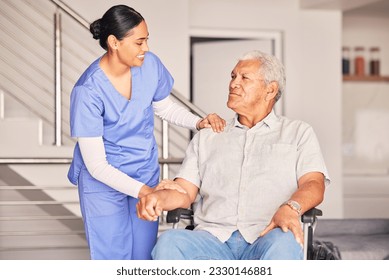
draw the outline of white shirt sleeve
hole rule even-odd
[[[133,197],[138,198],[139,192],[141,188],[144,184],[132,178],[124,173],[118,169],[109,164],[106,158],[106,154],[102,137],[79,137],[78,141],[82,157],[87,169],[93,178],[97,180],[102,182],[118,191]]]
[[[194,130],[196,130],[197,122],[202,119],[195,115],[185,108],[179,105],[171,100],[170,95],[161,101],[153,102],[153,108],[156,115],[162,119],[168,121],[168,122],[176,125]]]

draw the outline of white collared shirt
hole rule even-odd
[[[252,243],[257,239],[261,231],[267,226],[278,207],[296,191],[298,178],[309,172],[320,172],[324,174],[327,186],[329,182],[329,177],[316,136],[311,126],[301,121],[293,121],[283,117],[276,116],[272,111],[267,117],[250,129],[240,124],[236,116],[227,126],[222,133],[215,133],[210,129],[203,129],[195,135],[188,147],[185,159],[176,177],[184,178],[199,187],[199,194],[201,198],[195,208],[195,216],[196,230],[205,230],[211,233],[224,243],[235,230],[239,230],[247,242]]]

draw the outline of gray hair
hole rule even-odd
[[[258,60],[261,64],[259,71],[259,73],[263,78],[266,84],[268,84],[273,81],[277,82],[278,86],[278,92],[275,98],[276,103],[278,101],[284,92],[286,80],[284,67],[280,60],[275,57],[275,56],[268,54],[262,52],[257,50],[253,50],[246,53],[241,57],[240,56],[239,61],[248,60]]]

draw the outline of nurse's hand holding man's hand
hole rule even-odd
[[[175,181],[167,179],[164,179],[155,187],[155,191],[162,190],[166,189],[175,190],[184,194],[188,193],[178,184]]]
[[[156,221],[162,213],[162,207],[158,204],[160,204],[159,199],[156,197],[158,196],[148,195],[154,192],[158,192],[160,190],[174,190],[184,194],[188,194],[185,190],[173,180],[163,179],[155,188],[151,188],[146,185],[142,186],[138,196],[140,201],[136,205],[138,218],[151,221]],[[196,128],[199,130],[205,128],[212,128],[214,132],[222,132],[226,125],[226,121],[216,114],[209,114],[204,118],[198,121]]]
[[[153,192],[157,192],[160,190],[174,190],[184,194],[188,193],[184,189],[174,181],[168,179],[164,179],[154,188],[145,187],[149,188],[145,191],[150,191],[145,195],[139,195],[139,201],[136,205],[138,218],[150,221],[157,221],[158,217],[162,215],[162,207],[160,207],[160,199],[156,196],[150,195],[146,195]],[[140,193],[142,192],[143,186]]]

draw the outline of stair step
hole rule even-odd
[[[74,145],[62,145],[64,146],[45,145],[31,144],[30,141],[23,142],[21,139],[26,139],[27,131],[19,140],[12,143],[12,145],[8,139],[2,140],[0,142],[2,148],[0,148],[0,157],[12,159],[12,158],[19,159],[42,159],[46,158],[51,159],[57,159],[61,158],[66,159],[70,159],[73,157]],[[5,141],[10,143],[8,143],[1,144]],[[64,163],[69,163],[69,161],[65,161]]]
[[[40,245],[35,246],[15,247],[7,246],[9,247],[0,248],[0,252],[9,251],[17,251],[36,250],[40,250],[38,251],[45,250],[49,250],[68,249],[66,250],[73,249],[88,249],[88,246],[85,244],[81,244],[79,245],[62,246],[60,245],[46,245],[38,246]]]
[[[62,164],[58,165],[54,164],[32,164],[28,165],[24,164],[17,164],[8,166],[15,172],[21,175],[33,185],[36,186],[73,186],[68,179],[67,175],[69,168],[69,164]]]
[[[9,220],[0,222],[0,233],[15,232],[19,231],[24,232],[38,232],[40,231],[45,232],[52,231],[56,232],[63,231],[84,231],[84,226],[81,218],[78,219],[69,220],[56,220],[52,219],[38,220]]]
[[[54,247],[52,248],[35,248],[15,250],[13,249],[5,251],[0,251],[0,259],[7,260],[90,260],[90,256],[89,249],[85,248],[86,249],[80,248],[70,248]]]
[[[72,213],[67,209],[63,207],[58,207],[58,205],[23,205],[25,206],[21,207],[18,205],[5,205],[1,206],[0,204],[0,216],[7,216],[22,217],[32,215],[30,216],[53,215],[68,215]]]
[[[31,205],[57,205],[74,204],[78,204],[78,202],[76,201],[32,201],[18,200],[16,201],[0,201],[0,206],[10,206]]]
[[[45,231],[8,231],[0,232],[0,237],[9,236],[14,236],[12,237],[19,236],[29,236],[30,239],[30,236],[48,236],[55,235],[53,236],[60,235],[60,236],[64,235],[68,236],[73,235],[81,235],[85,234],[85,231],[81,230],[76,231],[72,230],[49,230]]]
[[[2,216],[0,217],[0,221],[20,221],[39,220],[75,220],[80,219],[80,217],[71,215],[63,216],[45,216],[39,215],[41,216]]]

